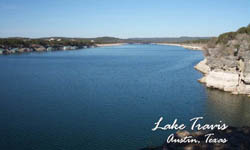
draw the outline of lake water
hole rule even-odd
[[[156,121],[163,115],[165,123],[171,123],[176,118],[182,123],[188,123],[191,118],[203,116],[206,122],[217,123],[221,120],[232,126],[239,126],[250,125],[250,99],[245,96],[236,96],[216,90],[208,89],[196,81],[203,75],[192,67],[203,59],[202,52],[188,50],[180,47],[153,45],[124,45],[122,46],[97,48],[74,51],[67,51],[4,56],[0,56],[0,115],[1,119],[0,130],[0,149],[7,150],[128,150],[134,150],[149,146],[162,144],[169,134],[169,132],[151,131]]]

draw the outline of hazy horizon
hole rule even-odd
[[[0,37],[4,38],[9,37],[26,37],[30,38],[51,37],[78,37],[83,38],[108,37],[115,37],[124,39],[129,38],[153,38],[157,37],[164,38],[170,37],[173,38],[185,36],[190,37],[213,37],[225,32],[234,31],[241,27],[249,24],[250,20],[249,16],[250,12],[250,1],[244,0],[239,2],[232,0],[210,1],[207,0],[203,1],[194,0],[188,1],[181,0],[173,1],[160,0],[156,2],[152,0],[139,0],[135,1],[131,0],[124,1],[116,0],[99,1],[95,0],[78,0],[74,1],[64,0],[55,0],[51,1],[47,0],[39,0],[35,1],[29,0],[0,0],[1,17],[3,21],[0,25]]]

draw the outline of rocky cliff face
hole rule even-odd
[[[201,61],[195,68],[204,73],[204,77],[199,81],[205,83],[207,87],[217,88],[226,91],[231,92],[234,94],[245,94],[250,95],[250,26],[239,29],[237,32],[226,33],[221,35],[217,38],[210,41],[205,48],[204,52],[205,56],[205,60]]]

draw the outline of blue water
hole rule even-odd
[[[0,149],[7,150],[134,150],[148,146],[161,145],[168,135],[168,132],[152,132],[153,125],[160,117],[164,116],[164,122],[169,123],[178,118],[181,123],[188,123],[191,118],[201,116],[208,122],[214,122],[222,120],[233,126],[250,125],[250,101],[247,97],[235,96],[220,91],[208,89],[196,81],[203,75],[192,67],[203,59],[202,52],[188,50],[180,47],[153,45],[124,45],[122,46],[97,48],[72,51],[68,51],[14,55],[0,57],[0,115],[1,119],[0,130]]]

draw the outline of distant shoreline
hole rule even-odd
[[[154,44],[161,45],[176,46],[182,47],[187,49],[194,50],[204,50],[204,44],[192,44],[194,43],[190,44],[184,44],[180,43],[182,44],[172,43],[152,43]]]
[[[32,45],[28,47],[24,47],[20,48],[21,47],[16,47],[8,49],[4,49],[0,48],[0,55],[18,54],[30,52],[38,52],[57,51],[74,50],[83,49],[97,47],[104,47],[119,46],[128,44],[130,43],[108,43],[102,44],[90,43],[93,45],[89,45],[75,46],[63,45],[55,47],[49,46],[46,47],[42,45],[38,44],[32,44]],[[203,50],[204,48],[203,49],[204,44],[189,44],[165,43],[150,43],[153,44],[160,45],[179,46],[187,49],[194,50]],[[143,43],[135,43],[138,44],[145,44]]]

